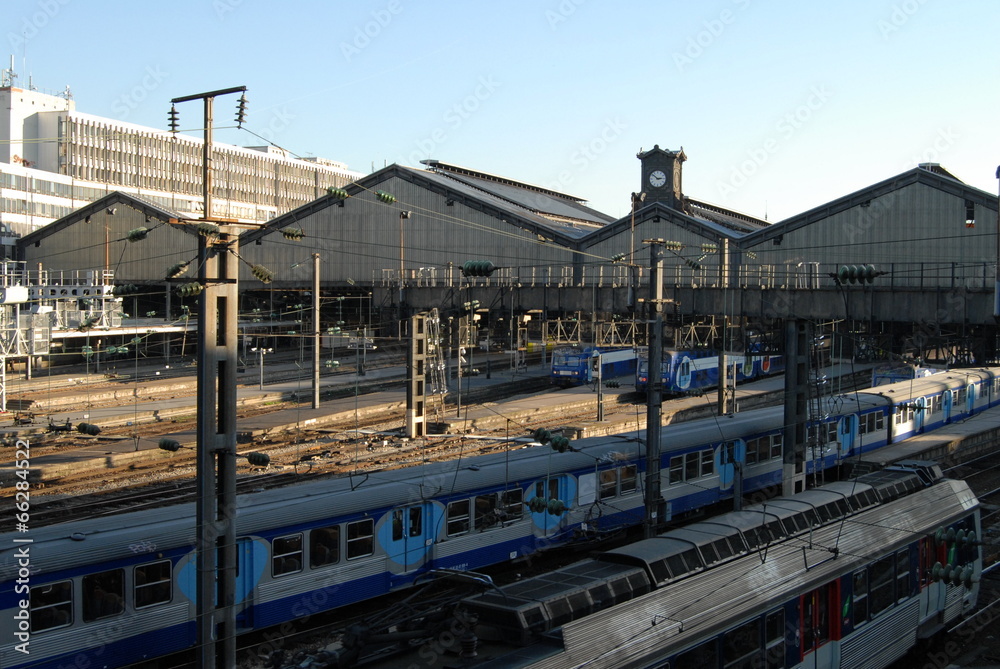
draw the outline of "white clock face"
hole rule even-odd
[[[652,187],[659,187],[663,186],[666,182],[667,178],[664,172],[660,170],[656,170],[649,174],[649,181]]]

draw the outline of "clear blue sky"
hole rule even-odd
[[[240,85],[249,87],[249,129],[300,156],[314,155],[340,161],[363,174],[393,162],[415,166],[423,159],[433,158],[569,192],[614,217],[627,214],[630,193],[641,188],[637,152],[651,148],[685,149],[684,191],[689,196],[778,221],[926,162],[938,162],[973,186],[996,194],[1000,82],[997,33],[1000,4],[992,0],[845,0],[835,3],[747,0],[681,1],[515,0],[488,2],[189,0],[162,2],[102,0],[5,0],[3,67],[13,54],[19,85],[56,93],[70,85],[79,111],[165,129],[170,98]],[[236,96],[216,100],[216,125],[229,125],[237,101]],[[181,128],[200,127],[201,103],[181,104]],[[247,132],[218,130],[216,139],[245,146],[262,143]]]

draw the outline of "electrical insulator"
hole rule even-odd
[[[389,193],[377,189],[374,193],[377,198],[383,202],[390,204],[396,202],[395,196]]]
[[[92,436],[96,436],[100,434],[101,430],[99,426],[93,424],[87,423],[79,423],[77,426],[77,430],[79,433],[86,434]]]
[[[161,438],[158,445],[161,450],[165,450],[171,452],[175,452],[179,450],[181,446],[179,442],[175,440],[167,438]]]
[[[169,131],[172,133],[177,133],[179,129],[178,114],[175,105],[172,105],[170,110],[168,114],[168,121]]]
[[[238,102],[238,106],[235,120],[238,128],[241,128],[243,123],[246,121],[247,107],[248,103],[244,92]]]
[[[287,239],[294,241],[298,241],[302,239],[305,235],[304,230],[297,228],[285,228],[281,230],[282,235]]]
[[[347,191],[343,189],[334,187],[328,187],[328,192],[333,198],[341,200],[346,199],[350,196]]]
[[[252,275],[263,283],[270,284],[274,277],[274,273],[262,265],[253,265],[251,268]]]
[[[258,452],[252,452],[246,456],[248,463],[253,466],[258,467],[268,467],[270,460],[270,458],[267,454]]]
[[[487,260],[466,261],[462,267],[462,272],[463,276],[491,276],[496,268],[492,262]]]
[[[220,231],[219,227],[213,224],[207,223],[199,223],[196,227],[198,234],[205,237],[218,235]]]
[[[177,278],[186,273],[189,267],[190,262],[182,262],[174,265],[169,268],[166,274],[166,279],[168,280]]]
[[[204,286],[197,282],[189,282],[178,287],[176,291],[180,297],[191,297],[199,295],[204,290]]]
[[[143,240],[146,238],[149,231],[148,228],[140,227],[130,230],[127,234],[126,240],[130,242],[135,242]]]
[[[837,279],[840,284],[851,283],[873,283],[874,279],[884,273],[876,270],[874,264],[863,264],[861,265],[842,265],[837,272]]]

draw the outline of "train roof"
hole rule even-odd
[[[576,618],[546,636],[545,641],[527,648],[518,648],[481,666],[547,667],[613,667],[629,665],[631,661],[666,656],[664,645],[669,638],[671,654],[704,637],[729,629],[741,611],[762,613],[795,596],[851,571],[938,528],[961,519],[978,506],[978,501],[965,481],[945,480],[918,490],[913,494],[814,530],[808,544],[795,540],[778,542],[759,554],[748,555],[693,574],[679,582],[667,584],[625,603]],[[548,583],[559,583],[560,570],[547,575]],[[516,634],[504,636],[516,642]],[[649,540],[639,543],[650,546]]]

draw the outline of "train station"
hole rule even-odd
[[[8,229],[0,277],[0,408],[11,421],[2,438],[15,454],[30,443],[31,468],[12,455],[0,466],[0,482],[12,496],[31,489],[36,519],[49,518],[32,533],[32,586],[28,600],[6,597],[0,665],[58,667],[78,656],[118,666],[155,662],[160,654],[207,666],[234,656],[237,639],[297,636],[304,619],[351,610],[336,640],[304,657],[267,651],[269,666],[391,666],[421,651],[441,667],[710,666],[888,666],[924,640],[956,630],[987,589],[995,537],[979,511],[996,492],[972,477],[987,470],[1000,427],[1000,370],[997,366],[998,198],[963,182],[939,163],[924,163],[774,224],[687,194],[682,175],[699,164],[678,143],[636,152],[635,191],[620,194],[629,214],[619,218],[589,208],[586,198],[432,158],[418,168],[393,163],[363,176],[330,161],[298,161],[266,151],[213,146],[207,110],[204,141],[184,139],[180,173],[170,172],[172,133],[116,125],[126,148],[104,153],[91,141],[105,126],[57,100],[27,92],[41,106],[36,125],[64,135],[75,176],[107,180],[49,222]],[[126,187],[122,156],[137,150],[160,190]],[[462,586],[432,607],[406,595],[437,579]],[[16,173],[27,178],[60,160],[24,145]],[[37,654],[25,665],[14,644],[22,611]],[[13,590],[19,573],[14,549],[0,549],[0,577]],[[288,197],[269,199],[249,186],[264,171]],[[121,479],[124,492],[114,500],[96,487]],[[175,102],[241,93],[228,88]],[[381,596],[406,598],[372,611]],[[25,92],[8,87],[11,110]]]

